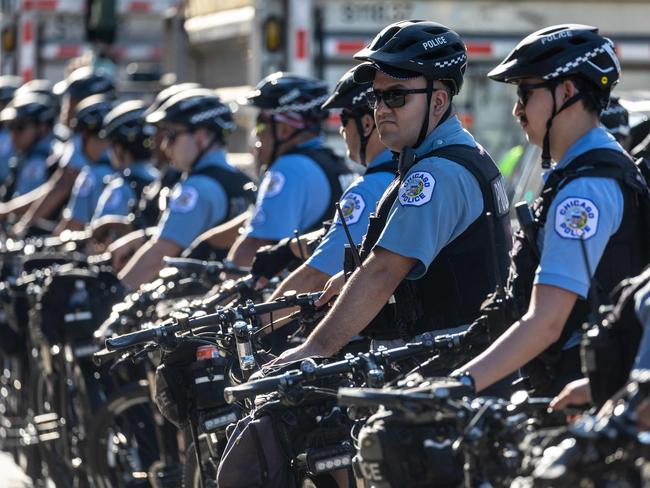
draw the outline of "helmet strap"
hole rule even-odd
[[[553,108],[551,116],[547,121],[546,126],[546,132],[543,140],[542,155],[542,168],[546,170],[551,167],[550,140],[550,130],[552,126],[553,120],[559,113],[574,104],[586,95],[582,92],[578,92],[568,100],[558,109],[557,108],[555,97],[555,88],[559,82],[554,82],[547,87],[550,92],[553,100]]]
[[[273,142],[270,161],[267,167],[270,167],[275,161],[279,154],[280,145],[290,141],[298,135],[304,132],[314,132],[316,135],[319,131],[309,127],[305,127],[301,129],[296,129],[287,137],[283,139],[279,139],[277,132],[277,124],[274,117],[272,115],[270,122]]]
[[[212,147],[217,141],[217,136],[213,135],[208,144],[198,152],[191,165],[190,168],[194,168],[194,167],[205,155],[205,154],[209,152]],[[194,129],[192,129],[192,132],[194,132]]]
[[[419,147],[426,137],[428,129],[429,121],[429,116],[430,108],[433,92],[433,80],[428,78],[427,79],[427,84],[426,88],[427,102],[425,106],[425,113],[424,118],[417,141],[414,145],[415,148]]]

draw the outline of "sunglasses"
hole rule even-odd
[[[187,133],[191,133],[192,131],[187,129],[175,130],[168,129],[168,130],[163,131],[163,139],[167,141],[170,144],[174,144],[175,140],[180,136]]]
[[[368,104],[372,110],[376,109],[380,102],[383,100],[384,104],[389,108],[396,108],[403,107],[406,103],[406,96],[410,94],[422,93],[426,93],[427,89],[424,88],[420,89],[400,89],[380,90],[374,89],[367,93]]]
[[[553,86],[553,83],[546,81],[544,82],[527,84],[523,83],[517,86],[517,97],[518,103],[520,103],[522,107],[525,107],[533,91],[533,90],[541,88],[548,88]]]

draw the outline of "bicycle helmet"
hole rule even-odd
[[[147,106],[144,102],[137,100],[130,100],[121,103],[116,106],[105,116],[99,136],[121,144],[137,159],[146,159],[150,157],[151,153],[151,138],[155,129],[150,125],[145,123],[145,110]]]
[[[184,91],[199,88],[201,87],[200,84],[188,82],[189,83],[185,83],[175,84],[170,86],[160,91],[156,96],[154,100],[151,104],[147,109],[145,113],[145,117],[159,109],[162,105],[172,97]]]
[[[275,160],[280,145],[289,141],[299,134],[306,131],[315,133],[319,133],[321,129],[321,122],[328,116],[328,111],[321,108],[322,103],[329,97],[329,91],[326,83],[320,80],[284,72],[276,72],[266,77],[259,82],[255,89],[245,97],[238,100],[238,104],[253,106],[258,108],[269,117],[273,140],[273,145],[271,153],[271,161]],[[277,132],[277,122],[284,122],[295,129],[287,138],[279,139]]]
[[[452,96],[460,92],[467,64],[467,53],[464,43],[456,32],[443,25],[433,22],[421,20],[410,20],[393,23],[382,30],[369,45],[354,55],[354,59],[365,61],[355,72],[355,80],[359,82],[368,82],[373,80],[377,70],[395,79],[407,79],[423,76],[427,82],[427,101],[426,108],[430,107],[433,91],[433,80],[439,80],[445,82]],[[429,110],[425,110],[425,116],[415,147],[419,146],[426,136],[429,123]],[[450,108],[441,120],[445,120],[450,112]]]
[[[526,78],[540,78],[548,82],[547,88],[552,92],[559,82],[565,79],[578,78],[585,81],[585,87],[558,109],[553,96],[553,112],[547,123],[547,128],[542,150],[542,165],[546,168],[550,167],[550,146],[549,133],[555,116],[581,99],[591,96],[600,106],[601,110],[607,106],[611,90],[620,80],[620,65],[611,40],[600,35],[596,27],[577,24],[563,24],[548,27],[534,32],[521,41],[506,57],[500,64],[488,73],[488,77],[498,82],[515,83]]]
[[[19,120],[32,121],[38,123],[45,123],[52,124],[57,116],[57,107],[52,98],[38,93],[23,92],[23,93],[16,95],[0,113],[0,122],[4,123]]]
[[[366,149],[370,134],[366,136],[363,130],[362,117],[368,114],[372,115],[372,111],[368,104],[367,94],[372,88],[371,83],[357,83],[354,79],[354,74],[359,66],[359,64],[346,72],[338,82],[329,98],[322,105],[322,109],[345,109],[350,113],[356,125],[360,140],[359,156],[361,164],[365,165],[366,161]],[[375,127],[373,122],[373,132]]]
[[[76,131],[83,130],[94,134],[98,134],[102,128],[102,124],[105,117],[113,107],[112,99],[104,94],[93,95],[82,100],[76,107],[71,123],[71,128]]]
[[[103,94],[110,96],[114,95],[115,88],[112,80],[100,71],[94,71],[89,67],[81,67],[72,72],[66,79],[59,82],[55,85],[53,90],[56,95],[60,96],[67,94],[71,97],[77,100],[82,100],[92,95]]]

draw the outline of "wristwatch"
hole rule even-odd
[[[476,386],[475,381],[472,375],[467,371],[462,372],[451,376],[462,384],[468,387],[474,393],[476,393]]]

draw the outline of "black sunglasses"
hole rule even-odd
[[[423,93],[427,93],[426,87],[421,89],[398,89],[380,90],[374,89],[368,92],[367,95],[368,103],[371,109],[376,109],[380,102],[383,100],[385,104],[388,108],[396,108],[403,107],[406,103],[406,96],[410,94]]]
[[[554,84],[553,82],[545,81],[544,82],[527,84],[523,83],[517,86],[517,98],[519,103],[524,107],[525,107],[530,97],[533,90],[541,88],[551,88]]]
[[[163,131],[163,139],[167,141],[170,144],[174,144],[175,140],[180,136],[187,133],[191,133],[192,131],[188,129],[186,129],[174,130],[168,129]]]

